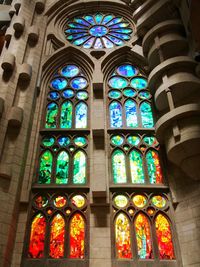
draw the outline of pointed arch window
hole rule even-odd
[[[86,129],[88,126],[88,100],[89,96],[88,89],[89,84],[88,80],[82,70],[76,65],[72,64],[68,64],[58,70],[54,75],[51,80],[49,84],[49,88],[47,96],[47,101],[45,121],[44,128],[49,129]]]
[[[69,184],[78,185],[85,185],[87,182],[87,150],[88,142],[86,136],[52,135],[45,135],[41,141],[40,152],[39,170],[37,179],[37,183],[42,184],[50,184],[65,185]],[[53,165],[56,168],[52,168]]]
[[[131,64],[124,64],[117,67],[111,75],[108,81],[108,96],[109,104],[108,102],[109,114],[109,127],[112,129],[116,128],[131,129],[135,129],[142,128],[151,129],[154,127],[154,123],[151,105],[151,95],[148,89],[147,80],[144,74],[136,67]]]
[[[159,185],[163,184],[164,180],[163,175],[161,168],[161,164],[159,158],[159,144],[156,139],[153,135],[139,135],[121,134],[119,135],[111,135],[110,139],[111,141],[111,159],[112,181],[115,184],[127,183],[134,184],[149,184],[153,185],[155,184]]]
[[[87,240],[86,242],[87,216],[87,195],[82,193],[72,194],[68,194],[64,193],[60,194],[44,194],[38,194],[33,197],[31,213],[33,214],[29,238],[27,252],[29,259],[42,259],[46,258],[59,259],[66,258],[85,259],[86,255],[86,248]]]
[[[146,193],[141,194],[135,193],[114,193],[112,197],[112,203],[114,227],[114,236],[113,236],[115,247],[115,255],[117,259],[128,259],[133,260],[138,257],[141,260],[152,260],[159,258],[161,261],[166,259],[171,260],[175,259],[174,249],[174,245],[172,241],[172,233],[169,221],[167,217],[170,211],[168,196],[164,194],[159,195]],[[152,240],[158,240],[155,242]]]

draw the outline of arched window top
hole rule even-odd
[[[112,48],[115,46],[122,46],[126,41],[130,40],[131,36],[133,32],[133,27],[127,20],[120,16],[116,16],[112,14],[95,13],[97,14],[90,14],[84,15],[77,17],[72,18],[67,22],[65,32],[66,39],[76,46],[81,46],[87,49],[95,49]]]

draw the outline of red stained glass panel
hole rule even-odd
[[[84,258],[85,246],[85,223],[83,217],[79,214],[75,214],[71,220],[70,225],[70,258],[78,258],[82,259]]]
[[[144,259],[152,259],[153,257],[152,251],[152,247],[150,231],[150,227],[149,222],[147,218],[144,214],[139,214],[137,217],[135,222],[136,236],[138,250],[138,254],[139,258]]]
[[[116,250],[117,258],[122,258],[127,259],[132,258],[131,246],[130,235],[130,224],[128,218],[122,213],[120,213],[117,217],[115,223],[115,232],[116,246]]]
[[[156,230],[157,237],[159,250],[160,255],[160,259],[169,259],[167,260],[173,259],[175,258],[173,245],[172,240],[172,236],[169,222],[168,221],[162,214],[159,214],[157,217],[155,222]]]
[[[51,223],[50,242],[50,256],[53,258],[60,258],[64,256],[64,244],[65,226],[65,222],[63,217],[59,214],[57,214],[53,219]]]
[[[32,258],[42,258],[44,255],[44,245],[46,226],[46,221],[44,216],[40,213],[36,215],[32,222],[31,227],[31,231],[29,247],[29,257]]]

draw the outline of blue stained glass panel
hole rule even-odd
[[[125,78],[118,76],[114,76],[116,77],[112,77],[109,81],[109,84],[112,88],[117,89],[121,89],[125,88],[128,84],[128,82]]]
[[[109,97],[113,99],[117,99],[121,97],[121,92],[120,92],[116,90],[113,90],[109,92]]]
[[[83,32],[84,33],[87,31],[84,29],[76,29],[72,28],[74,29],[69,29],[65,30],[66,35],[67,34],[79,33]]]
[[[83,48],[88,48],[86,49],[91,48],[91,46],[92,46],[95,39],[93,36],[92,38],[91,38],[83,44]]]
[[[127,127],[132,127],[130,128],[138,127],[137,112],[136,104],[135,102],[131,100],[127,100],[125,103],[125,109],[126,119],[126,123]]]
[[[103,42],[106,48],[110,48],[114,47],[114,44],[105,37],[102,37]]]
[[[65,66],[65,67],[61,69],[61,74],[66,77],[70,78],[75,76],[78,75],[79,71],[79,68],[75,65],[69,65]]]
[[[89,15],[86,15],[84,18],[86,21],[93,25],[95,25],[95,22],[93,16]]]
[[[121,29],[112,29],[111,33],[112,32],[123,33],[128,34],[132,33],[132,29],[128,28],[123,28]]]
[[[135,77],[137,78],[133,78],[131,81],[131,85],[133,86],[133,88],[140,90],[145,89],[147,86],[147,80],[145,78]]]
[[[140,138],[137,136],[129,136],[127,139],[127,140],[130,145],[137,146],[140,142]]]
[[[119,23],[112,26],[109,28],[124,28],[129,26],[129,23],[121,22],[123,23]]]
[[[56,78],[52,80],[51,85],[54,89],[60,90],[64,89],[67,85],[67,80],[63,78]]]
[[[86,79],[82,77],[78,77],[74,78],[71,82],[71,87],[76,90],[83,89],[86,87],[88,83]]]
[[[107,22],[107,26],[109,26],[113,25],[122,21],[122,18],[120,17],[116,17],[118,18],[115,18],[111,21],[108,23]]]
[[[118,146],[122,145],[124,141],[124,138],[123,137],[119,135],[116,135],[112,137],[111,140],[112,144]]]
[[[48,95],[48,96],[51,100],[55,100],[59,99],[60,96],[59,93],[55,92],[50,92]]]
[[[88,39],[88,37],[87,33],[78,33],[80,34],[76,33],[78,34],[72,34],[67,36],[67,40],[71,41],[71,40],[75,39],[79,39],[76,41],[81,40],[78,38],[84,39],[81,37],[85,37],[85,35]]]
[[[79,91],[77,94],[77,98],[80,100],[84,100],[88,98],[88,93],[84,91]]]
[[[74,41],[73,44],[78,46],[82,44],[88,39],[89,39],[89,38],[88,34],[87,36],[81,38]]]
[[[147,91],[142,91],[139,93],[139,97],[142,99],[147,99],[151,98],[151,94]]]
[[[75,114],[75,128],[86,128],[87,126],[87,106],[84,102],[80,102],[76,107]]]
[[[130,36],[125,34],[112,32],[110,30],[110,34],[111,34],[116,37],[124,40],[129,40],[130,38]]]
[[[74,94],[73,90],[68,89],[68,90],[63,91],[63,97],[66,98],[71,98],[75,95]]]
[[[126,77],[131,77],[137,74],[138,71],[137,70],[135,67],[129,64],[124,64],[126,65],[122,65],[117,68],[117,70],[118,74]]]
[[[106,24],[114,17],[112,15],[106,15],[103,20],[102,23],[102,24]]]
[[[115,37],[110,35],[109,33],[106,37],[112,41],[114,44],[115,42],[115,45],[119,46],[123,45],[124,42],[121,40]]]
[[[91,25],[85,20],[81,18],[75,18],[74,21],[82,25],[89,26]]]
[[[68,26],[72,28],[76,28],[87,29],[84,25],[82,25],[75,23],[69,23]]]
[[[95,49],[99,49],[103,48],[103,46],[100,38],[97,38],[95,42],[94,47]]]
[[[122,108],[121,104],[115,101],[111,103],[109,107],[110,115],[110,126],[113,128],[117,128],[122,127],[123,123],[122,125]]]
[[[124,96],[128,97],[132,97],[136,96],[137,92],[135,90],[131,89],[124,89],[123,92]]]
[[[140,109],[142,122],[142,127],[146,128],[150,128],[154,127],[153,115],[152,112],[151,105],[147,102],[146,101],[144,102],[140,105]]]
[[[92,36],[99,37],[106,35],[108,31],[106,27],[101,25],[96,25],[92,27],[91,27],[89,31]]]
[[[101,23],[103,16],[102,14],[96,14],[95,17],[96,23],[99,24]]]
[[[68,146],[70,143],[70,139],[67,137],[63,137],[65,136],[61,137],[58,139],[58,144],[63,147]]]

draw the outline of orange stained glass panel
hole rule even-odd
[[[40,258],[44,257],[44,245],[46,226],[46,221],[44,216],[40,213],[34,217],[34,218],[31,225],[31,231],[29,247],[29,257],[32,258]]]
[[[117,258],[132,258],[131,246],[130,235],[130,224],[128,218],[122,213],[120,213],[117,217],[115,223],[115,234],[116,246],[116,250]]]
[[[138,215],[135,222],[136,236],[137,243],[138,253],[139,258],[144,259],[151,259],[153,258],[152,247],[151,238],[149,221],[145,215],[141,213],[141,214]]]
[[[78,258],[82,259],[84,258],[85,248],[85,223],[83,218],[80,214],[76,214],[72,217],[70,225],[70,258]]]
[[[53,219],[51,223],[50,242],[50,256],[53,258],[60,258],[64,256],[64,245],[65,227],[65,222],[63,217],[59,214],[57,214]]]
[[[158,242],[159,253],[160,255],[160,259],[166,259],[171,260],[175,258],[173,245],[172,240],[172,236],[169,222],[166,217],[161,214],[159,214],[156,218],[155,222],[157,238]]]

